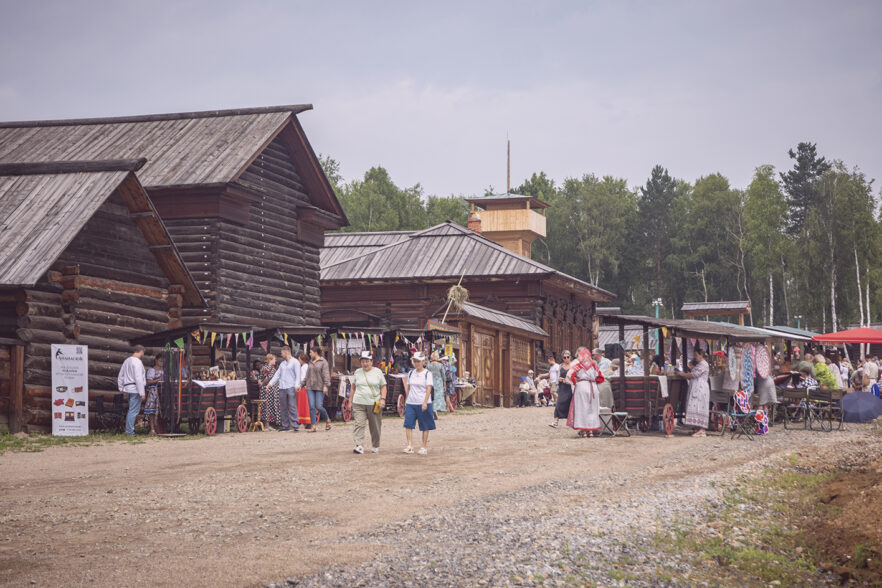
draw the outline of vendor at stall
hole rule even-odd
[[[689,397],[687,401],[685,421],[685,425],[696,427],[692,436],[701,437],[705,436],[709,421],[709,413],[710,391],[708,378],[709,374],[709,366],[705,357],[705,351],[697,346],[694,351],[695,364],[690,372],[678,371],[678,375],[690,380]]]

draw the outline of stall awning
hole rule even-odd
[[[872,344],[882,344],[882,330],[867,327],[863,327],[849,330],[817,335],[811,339],[816,342],[833,343]]]
[[[665,328],[675,330],[678,336],[706,339],[726,339],[734,341],[753,342],[765,341],[774,337],[739,326],[717,324],[701,320],[659,318],[637,315],[608,315],[599,317],[606,324],[633,325],[638,325],[650,328]]]

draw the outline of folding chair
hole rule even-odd
[[[749,395],[743,392],[737,392],[733,395],[729,408],[728,415],[733,428],[731,439],[746,437],[752,441],[755,433],[757,411],[751,408]]]

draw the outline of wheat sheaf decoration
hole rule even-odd
[[[457,311],[461,311],[468,300],[469,293],[465,287],[461,286],[462,278],[461,276],[459,283],[449,288],[447,294],[448,305],[443,318],[441,319],[443,324],[446,320],[447,315],[452,307]]]

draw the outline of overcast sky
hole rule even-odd
[[[312,102],[316,109],[299,116],[316,151],[337,158],[347,181],[361,176],[370,166],[384,165],[401,187],[421,182],[428,194],[476,194],[491,186],[505,190],[505,136],[512,140],[512,185],[538,170],[558,180],[587,173],[625,177],[633,187],[644,183],[655,163],[688,182],[717,171],[744,188],[760,163],[789,168],[787,150],[801,141],[817,142],[820,153],[861,168],[870,178],[882,178],[882,1],[704,2],[445,2],[145,1],[0,1],[0,120],[111,116]]]

